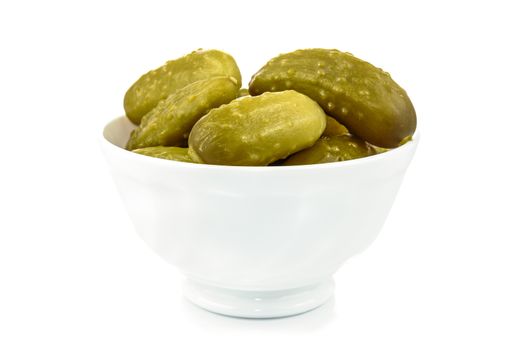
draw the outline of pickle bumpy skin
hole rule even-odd
[[[132,152],[152,157],[170,160],[184,162],[193,162],[189,156],[187,148],[173,147],[157,146],[155,147],[151,147],[136,149],[132,151]]]
[[[212,110],[195,124],[189,136],[190,157],[197,162],[226,165],[264,166],[311,146],[320,137],[326,126],[326,118],[325,114],[319,105],[308,97],[295,91],[285,91],[276,93],[266,93],[256,97],[246,97],[235,100],[228,104]]]
[[[161,102],[142,119],[140,126],[133,131],[126,147],[128,150],[156,146],[183,146],[187,143],[187,139],[194,124],[211,109],[227,103],[236,98],[238,91],[237,81],[231,77],[217,77],[195,82],[179,90]]]
[[[249,85],[250,95],[258,95],[267,91],[295,90],[308,96],[319,103],[323,109],[349,129],[352,134],[377,146],[388,148],[397,147],[403,139],[413,134],[416,128],[416,116],[414,108],[405,91],[391,79],[389,74],[374,66],[349,54],[335,50],[321,49],[305,49],[281,55],[271,60],[254,75]]]
[[[142,117],[152,109],[160,102],[179,89],[196,81],[218,76],[230,76],[236,79],[239,89],[241,86],[241,75],[238,67],[233,57],[226,53],[216,50],[197,50],[176,60],[168,61],[162,66],[145,74],[134,83],[125,94],[124,103],[124,107],[127,117],[136,125],[140,124]]]
[[[360,158],[376,154],[375,150],[365,142],[357,138],[350,135],[337,135],[339,136],[322,137],[311,147],[294,154],[285,161],[282,165],[301,165],[325,163],[344,161]]]

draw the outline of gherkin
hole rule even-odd
[[[189,153],[194,161],[210,164],[256,166],[264,166],[311,146],[320,137],[326,126],[326,118],[325,114],[319,105],[308,97],[295,91],[285,91],[276,93],[266,93],[256,97],[247,96],[212,110],[197,122],[190,133],[189,142]]]
[[[345,126],[341,124],[335,119],[333,117],[327,116],[326,125],[325,131],[323,132],[322,136],[334,136],[350,134],[348,130]]]
[[[240,98],[240,97],[249,96],[249,90],[245,88],[241,88],[243,89],[240,89],[237,97]]]
[[[190,132],[194,124],[211,109],[227,103],[236,98],[238,91],[237,81],[230,77],[216,77],[195,82],[177,91],[161,102],[142,119],[140,126],[133,131],[126,147],[128,150],[156,146],[185,146]]]
[[[142,117],[152,109],[160,102],[179,89],[199,80],[207,79],[218,76],[230,76],[234,78],[239,89],[241,85],[241,75],[238,67],[233,57],[224,52],[216,50],[197,50],[178,59],[169,61],[162,66],[143,75],[133,84],[125,94],[124,103],[124,107],[127,117],[135,124],[139,125]]]
[[[323,136],[311,147],[294,154],[287,159],[282,165],[301,165],[327,163],[343,161],[361,158],[376,154],[375,149],[365,142],[351,135],[340,135],[328,137]]]
[[[136,149],[132,152],[152,157],[170,160],[184,162],[193,162],[189,156],[187,148],[173,147],[159,146],[151,147]]]
[[[253,76],[249,85],[250,95],[258,95],[267,91],[295,90],[308,96],[319,103],[326,113],[332,116],[348,128],[351,133],[377,146],[391,148],[399,146],[403,139],[412,135],[416,128],[416,112],[406,92],[384,71],[348,53],[325,49],[304,49],[281,55],[272,59]]]

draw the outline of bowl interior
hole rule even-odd
[[[130,136],[130,133],[137,127],[132,123],[125,117],[117,117],[105,126],[103,133],[103,137],[108,141],[114,145],[120,148],[124,148]]]

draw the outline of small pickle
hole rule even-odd
[[[325,131],[324,131],[322,136],[334,136],[345,135],[350,134],[348,130],[345,126],[341,124],[335,119],[333,117],[327,116],[327,121]]]
[[[277,93],[266,93],[256,97],[246,97],[235,100],[228,104],[212,110],[195,124],[189,136],[190,157],[197,162],[211,164],[249,166],[262,166],[267,165],[301,150],[312,146],[321,135],[326,125],[326,117],[320,106],[308,97],[295,91],[285,91]]]
[[[339,136],[322,137],[311,147],[294,154],[287,159],[282,165],[303,165],[336,162],[350,160],[365,157],[376,154],[375,150],[365,142],[351,135],[337,135]]]
[[[351,133],[368,142],[380,147],[391,148],[399,146],[403,139],[414,134],[416,127],[416,113],[407,93],[384,71],[348,53],[325,49],[304,49],[281,55],[272,59],[253,76],[249,85],[250,95],[258,95],[267,91],[295,90],[308,96],[319,103],[324,110],[348,128]]]
[[[177,91],[161,102],[142,119],[140,126],[133,131],[126,147],[128,150],[156,146],[185,146],[190,132],[194,124],[211,109],[227,103],[237,97],[238,89],[235,79],[228,77],[217,77],[195,82]]]
[[[249,96],[249,90],[245,88],[242,88],[241,90],[240,88],[237,98],[240,98],[245,96]]]
[[[369,144],[374,150],[376,153],[377,154],[383,153],[388,151],[391,149],[379,147],[371,144]]]
[[[136,149],[132,151],[132,152],[152,157],[170,160],[184,162],[188,162],[193,163],[192,159],[189,157],[187,148],[173,147],[157,146],[155,147],[151,147]]]
[[[238,67],[233,57],[226,53],[216,50],[197,50],[178,59],[166,62],[164,65],[141,76],[129,89],[125,94],[124,103],[124,108],[127,116],[134,124],[139,125],[143,116],[151,110],[161,101],[167,98],[168,96],[187,85],[200,80],[207,79],[218,76],[232,76],[236,81],[237,87],[241,88],[241,75]]]
[[[370,144],[370,146],[372,146],[376,152],[378,154],[386,152],[390,150],[389,148],[384,148],[380,147]],[[400,142],[399,146],[401,146],[412,140],[412,136],[409,136],[405,138]]]

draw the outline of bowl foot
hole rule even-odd
[[[193,281],[188,279],[184,282],[183,289],[184,294],[187,299],[198,306],[212,312],[229,316],[248,318],[272,318],[290,316],[306,312],[316,308],[323,304],[332,296],[334,287],[333,279],[331,278],[322,282],[304,287],[284,290],[260,291],[249,291],[229,289],[212,286]]]

